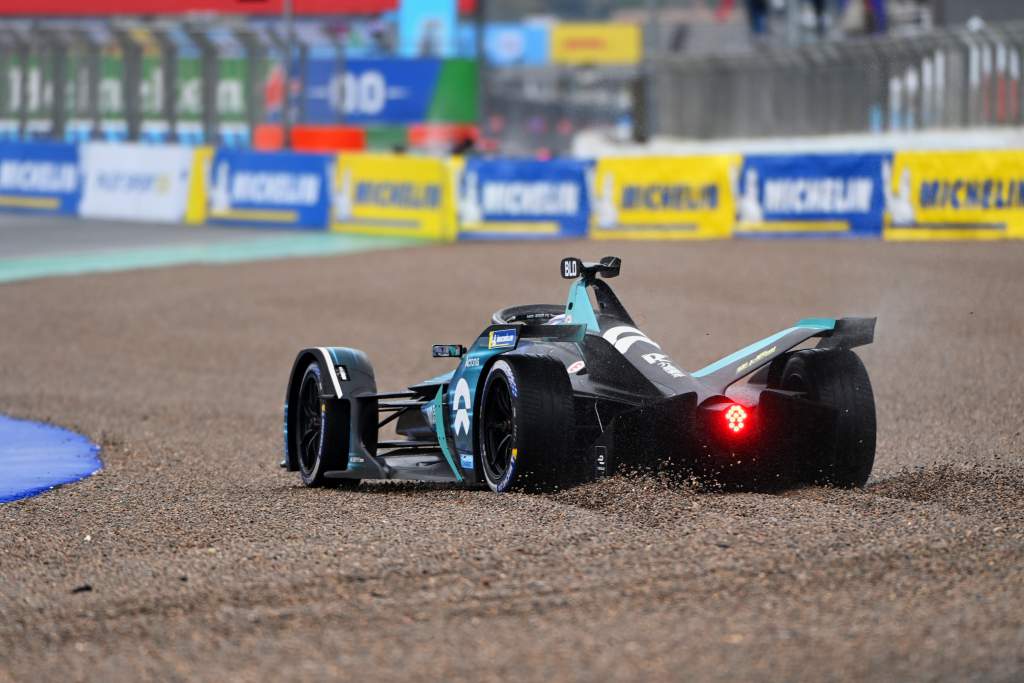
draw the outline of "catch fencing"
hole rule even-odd
[[[817,43],[795,48],[772,48],[736,55],[661,59],[652,66],[657,132],[662,135],[703,138],[753,137],[1023,125],[1024,121],[1024,90],[1021,86],[1024,55],[1024,23],[1013,22],[969,30],[936,31],[918,36],[888,36]]]

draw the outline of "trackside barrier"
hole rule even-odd
[[[732,234],[744,237],[847,237],[878,238],[881,233],[881,217],[884,207],[883,166],[891,161],[891,154],[806,154],[802,155],[746,155],[734,176],[736,219]]]
[[[188,223],[234,226],[288,227],[300,229],[326,229],[331,201],[330,195],[335,155],[276,152],[258,152],[245,150],[198,148],[193,158],[191,194],[189,198]]]
[[[397,237],[409,237],[443,241],[454,240],[457,233],[454,211],[454,175],[450,162],[436,158],[399,155],[343,154],[337,157],[333,197],[331,229],[338,232]]]
[[[0,144],[0,211],[193,224],[266,226],[436,240],[579,238],[648,240],[801,237],[863,238],[912,241],[1024,239],[1024,150],[907,151],[848,154],[731,154],[679,157],[612,157],[595,160],[443,159],[407,155],[264,152],[223,148],[115,143],[4,142]]]
[[[883,176],[888,189],[884,224],[884,237],[888,240],[991,240],[1024,238],[1024,151],[1004,151],[896,152],[891,167],[884,167]]]
[[[184,220],[188,196],[193,151],[191,147],[175,145],[154,146],[140,143],[96,143],[79,144],[79,160],[82,179],[82,192],[77,214],[83,217],[161,222],[180,222]]]
[[[0,146],[0,210],[21,212],[67,214],[72,215],[77,214],[81,188],[77,145],[58,143],[43,144],[39,143],[3,142]]]
[[[455,168],[460,177],[457,203],[460,239],[495,239],[586,238],[590,211],[590,183],[593,166],[591,162],[572,160],[483,159],[471,158]]]
[[[594,207],[592,211],[590,236],[595,239],[710,239],[729,238],[734,218],[734,205],[729,174],[743,162],[739,155],[710,155],[706,156],[682,157],[606,158],[597,160],[594,178]]]

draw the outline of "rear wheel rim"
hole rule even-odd
[[[320,403],[320,388],[319,379],[315,373],[309,371],[304,378],[300,388],[299,397],[298,435],[299,442],[298,447],[299,463],[303,472],[308,474],[314,470],[319,453],[320,437],[323,421]]]
[[[513,412],[511,394],[507,380],[501,375],[497,375],[489,390],[485,399],[482,424],[484,445],[483,465],[490,480],[494,482],[500,481],[506,474],[510,465],[514,438],[513,421]]]

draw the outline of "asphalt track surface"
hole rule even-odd
[[[775,241],[692,244],[471,244],[216,267],[196,266],[7,283],[0,287],[0,412],[75,428],[103,446],[104,470],[85,481],[0,507],[0,680],[518,680],[947,680],[1020,681],[1024,675],[1024,461],[1021,335],[1024,330],[1024,244],[895,245],[872,242]],[[396,387],[445,370],[450,364],[430,358],[429,344],[467,342],[501,305],[561,300],[558,259],[568,255],[624,257],[617,290],[641,326],[685,367],[695,368],[805,316],[878,314],[876,344],[861,350],[875,386],[880,428],[876,472],[865,491],[807,488],[779,495],[720,493],[650,478],[616,478],[551,495],[501,495],[446,486],[377,483],[352,492],[305,489],[275,465],[280,457],[282,392],[295,349],[312,343],[364,347],[375,361],[380,387]]]

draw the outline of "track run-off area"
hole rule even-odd
[[[254,262],[221,261],[0,283],[0,413],[71,428],[102,447],[103,470],[82,481],[0,507],[0,680],[246,680],[339,678],[357,680],[828,680],[837,679],[1014,681],[1024,676],[1024,457],[1021,339],[1024,328],[1024,243],[920,244],[799,240],[689,243],[482,243],[414,247]],[[506,494],[436,485],[370,484],[353,491],[303,489],[295,475],[280,471],[282,399],[295,350],[308,345],[347,345],[368,351],[381,389],[397,388],[450,369],[451,362],[430,357],[432,343],[467,343],[501,306],[564,300],[559,259],[622,256],[616,291],[643,330],[687,369],[696,368],[807,316],[878,315],[875,343],[858,350],[871,373],[878,409],[879,438],[875,471],[865,490],[800,489],[780,494],[722,493],[654,478],[615,478],[550,495]]]

